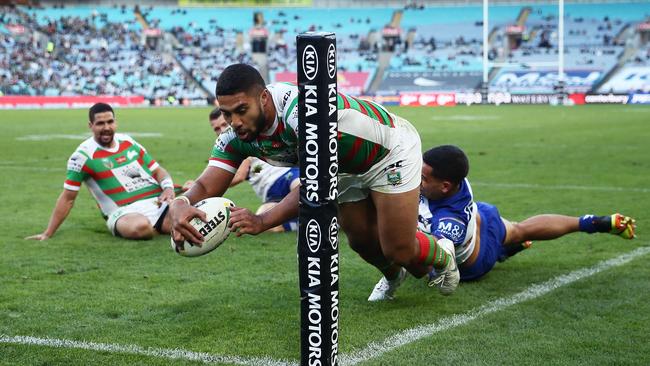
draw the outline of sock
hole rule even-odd
[[[451,259],[449,254],[438,244],[435,238],[420,231],[416,231],[416,235],[420,248],[419,262],[428,265],[433,265],[434,268],[439,269],[445,268],[449,263]]]
[[[589,233],[604,232],[610,232],[611,228],[611,216],[603,216],[585,215],[579,218],[579,230],[583,232]]]
[[[286,232],[297,231],[298,229],[298,218],[294,218],[283,223],[282,225],[285,231]]]

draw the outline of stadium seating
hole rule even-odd
[[[139,21],[133,8],[122,6],[56,7],[45,8],[3,7],[0,17],[0,93],[5,94],[46,95],[143,95],[148,98],[205,98],[213,92],[218,75],[226,65],[236,62],[255,63],[248,35],[257,8],[197,8],[151,7],[140,10],[144,18]],[[266,65],[272,82],[278,72],[296,72],[295,34],[308,30],[336,31],[339,52],[337,61],[340,71],[365,71],[372,76],[378,69],[378,49],[368,43],[368,33],[382,30],[393,18],[395,11],[401,10],[400,26],[402,41],[396,48],[386,70],[392,72],[455,72],[476,74],[482,70],[482,9],[479,4],[449,7],[437,6],[398,9],[385,7],[356,9],[280,8],[261,10],[269,34]],[[610,4],[591,4],[567,4],[565,8],[565,70],[598,71],[604,76],[618,64],[625,48],[624,30],[650,15],[648,3]],[[513,71],[555,70],[557,58],[558,6],[533,4],[523,21],[524,33],[520,44],[514,50],[504,50],[507,26],[515,24],[523,9],[520,5],[490,6],[489,30],[495,34],[490,55],[491,60],[514,64]],[[144,44],[143,22],[172,36],[162,38],[165,47],[151,48]],[[644,46],[627,58],[627,65],[647,67],[650,62],[650,51]],[[39,35],[33,39],[10,31],[10,25],[19,25]],[[412,42],[405,42],[406,36],[412,36]],[[547,66],[533,66],[541,62]]]

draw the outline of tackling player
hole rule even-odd
[[[551,240],[574,232],[597,233],[609,233],[627,239],[634,239],[636,226],[634,219],[617,213],[607,216],[586,215],[579,217],[550,214],[536,215],[518,223],[501,217],[496,207],[484,202],[474,202],[472,190],[466,177],[469,170],[469,162],[464,152],[456,146],[446,145],[433,148],[423,154],[422,182],[419,215],[419,228],[439,238],[447,238],[454,242],[462,282],[479,279],[491,270],[497,261],[503,261],[524,249],[529,248],[532,240]]]
[[[82,142],[68,160],[66,178],[63,191],[59,196],[47,227],[43,233],[31,236],[25,239],[45,240],[53,236],[70,212],[80,189],[81,183],[85,182],[107,221],[108,228],[113,235],[129,239],[151,239],[156,232],[169,234],[170,222],[166,215],[168,204],[175,196],[173,182],[168,172],[153,159],[144,148],[128,135],[116,133],[117,123],[112,107],[104,103],[97,103],[89,109],[89,127],[93,136]]]
[[[431,236],[418,231],[413,223],[417,220],[421,166],[421,145],[418,133],[408,121],[390,113],[378,104],[339,94],[337,98],[339,133],[338,141],[339,171],[339,221],[352,247],[362,258],[382,272],[386,278],[404,277],[406,272],[394,269],[393,262],[403,266],[416,277],[422,277],[434,267],[438,275],[435,282],[442,294],[451,294],[458,284],[459,276],[453,254],[453,244],[447,239],[437,240]],[[284,83],[266,85],[256,68],[242,64],[235,64],[226,68],[218,79],[216,93],[221,110],[230,126],[217,140],[208,166],[190,190],[175,200],[170,207],[173,240],[180,242],[185,239],[199,244],[204,238],[188,222],[193,217],[205,218],[201,211],[189,205],[207,197],[221,196],[226,190],[241,163],[249,156],[254,156],[274,165],[295,167],[298,163],[298,87]],[[230,221],[231,228],[239,235],[259,233],[298,215],[299,192],[297,188],[270,210],[256,216],[244,208],[233,209]]]

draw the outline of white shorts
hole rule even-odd
[[[114,211],[108,216],[107,223],[108,228],[114,236],[119,236],[115,229],[117,221],[126,214],[137,213],[146,217],[149,221],[152,227],[154,227],[169,204],[165,203],[158,205],[158,197],[154,197],[137,201],[126,206],[120,207]]]
[[[338,201],[340,203],[360,201],[368,197],[371,190],[383,193],[396,194],[407,192],[419,187],[421,182],[422,157],[421,142],[418,132],[408,121],[399,117],[394,118],[397,126],[396,142],[391,148],[389,154],[363,174],[350,174],[340,173],[338,179],[338,188],[339,192]]]

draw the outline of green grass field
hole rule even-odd
[[[141,349],[179,349],[210,354],[217,363],[263,364],[262,357],[295,364],[299,358],[299,297],[295,235],[271,234],[230,239],[214,252],[199,258],[182,258],[171,250],[168,236],[145,242],[129,242],[111,237],[89,193],[83,189],[70,216],[54,237],[45,242],[25,241],[23,237],[43,232],[63,182],[67,159],[87,132],[86,110],[49,110],[45,111],[1,111],[0,120],[2,202],[0,206],[0,365],[190,365],[200,361],[131,353],[112,347],[101,350],[81,348],[52,340],[85,341]],[[637,217],[638,239],[628,242],[609,235],[574,234],[552,242],[536,242],[532,248],[497,266],[482,281],[462,284],[452,297],[443,297],[412,278],[403,285],[392,303],[368,303],[366,299],[380,275],[351,251],[342,235],[340,274],[340,351],[349,356],[409,328],[447,321],[451,316],[465,314],[491,301],[506,298],[561,275],[649,246],[650,172],[650,108],[616,105],[572,107],[533,106],[429,108],[392,108],[419,128],[424,147],[450,143],[459,145],[469,154],[475,199],[498,205],[503,216],[516,221],[540,213],[580,214],[621,212]],[[526,301],[490,312],[363,361],[363,365],[497,364],[650,365],[650,254],[641,255],[624,265],[609,268]],[[207,123],[207,109],[118,109],[119,132],[132,133],[173,176],[177,184],[197,176],[205,167],[214,138]],[[226,194],[239,205],[255,209],[259,203],[248,185],[239,185]],[[49,340],[45,346],[12,341],[17,335]]]

